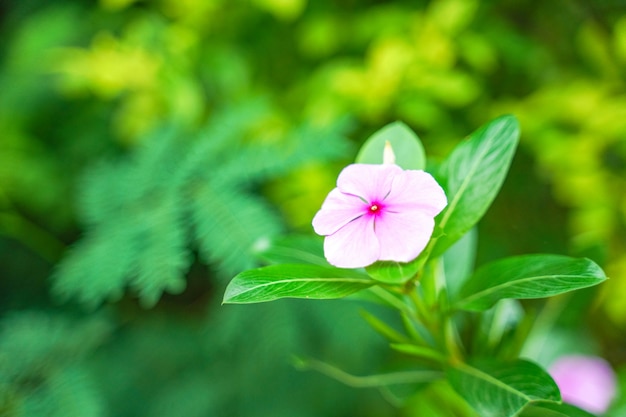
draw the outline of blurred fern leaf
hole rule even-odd
[[[79,321],[49,314],[30,312],[14,313],[3,321],[0,331],[0,415],[10,417],[48,416],[53,417],[76,415],[88,417],[104,416],[104,405],[91,374],[82,365],[83,361],[107,338],[112,329],[109,323],[99,316]]]
[[[192,205],[192,213],[196,236],[199,243],[201,254],[207,261],[219,264],[223,267],[225,273],[231,274],[236,270],[251,267],[254,263],[253,258],[248,254],[250,250],[258,240],[268,236],[273,236],[282,229],[280,220],[261,199],[232,190],[220,190],[207,185],[200,188]]]
[[[230,275],[255,263],[251,250],[257,241],[277,234],[284,227],[281,219],[259,195],[258,187],[262,181],[284,174],[306,161],[335,158],[345,155],[348,145],[342,134],[346,123],[328,127],[300,126],[289,131],[268,135],[263,123],[269,117],[266,105],[255,102],[216,114],[207,128],[191,139],[178,129],[170,127],[158,130],[131,156],[101,164],[88,172],[80,187],[79,214],[87,229],[84,238],[75,244],[53,275],[53,292],[63,298],[75,297],[88,306],[96,306],[105,299],[114,300],[122,295],[127,287],[132,289],[145,307],[153,307],[163,292],[178,293],[185,289],[185,274],[193,260],[193,250],[197,250],[204,261],[210,263],[225,275]]]

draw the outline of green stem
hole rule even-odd
[[[406,304],[404,303],[390,292],[391,289],[379,285],[370,287],[369,291],[391,306],[394,307],[400,311],[410,313],[410,311]]]
[[[418,293],[417,289],[410,291],[409,295],[417,311],[420,320],[427,329],[439,348],[445,353],[450,361],[454,362],[458,362],[462,361],[463,356],[461,344],[453,318],[448,306],[447,289],[442,261],[441,259],[435,259],[430,262],[427,265],[420,283],[423,288],[423,296]]]
[[[460,343],[457,330],[452,319],[450,315],[446,315],[443,326],[444,326],[444,336],[446,349],[450,357],[450,361],[453,363],[457,363],[463,361],[463,355],[461,350]]]
[[[416,286],[409,292],[409,296],[416,310],[418,318],[427,328],[431,328],[432,320],[431,315],[422,298],[418,293]]]
[[[445,353],[449,353],[449,351],[446,343],[444,323],[438,311],[428,307],[425,303],[423,298],[418,293],[416,288],[408,294],[409,295],[417,311],[418,321],[422,323],[434,342],[435,345]]]
[[[413,341],[420,345],[427,346],[432,345],[432,343],[427,341],[423,334],[418,330],[418,325],[425,333],[424,327],[416,318],[414,315],[402,311],[401,316],[405,329],[407,333]]]
[[[363,318],[368,322],[372,328],[380,334],[387,339],[392,342],[399,343],[406,343],[411,342],[409,338],[403,334],[400,333],[375,316],[371,314],[365,310],[360,311],[360,313]]]
[[[382,387],[383,386],[430,382],[439,379],[443,378],[443,373],[438,371],[424,370],[416,371],[396,372],[387,374],[383,374],[364,376],[355,376],[324,362],[311,359],[307,359],[295,358],[295,366],[301,370],[314,370],[324,374],[351,387],[360,388]]]

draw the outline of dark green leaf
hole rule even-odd
[[[501,363],[493,361],[485,361],[474,365],[460,364],[451,366],[447,371],[448,380],[453,387],[478,413],[482,417],[512,417],[516,415],[528,404],[538,401],[557,402],[561,401],[560,395],[557,385],[547,373],[536,364],[522,360],[510,363]]]
[[[356,161],[358,163],[379,164],[383,163],[383,151],[387,140],[391,144],[396,158],[396,164],[404,169],[423,170],[425,166],[426,159],[424,149],[420,140],[414,132],[402,122],[394,122],[382,128],[369,137],[361,148],[357,156]]]
[[[226,289],[223,303],[251,303],[271,301],[282,298],[289,298],[330,299],[341,298],[376,284],[375,281],[364,275],[352,270],[311,265],[285,264],[283,265],[274,265],[242,272],[231,281]]]
[[[438,240],[433,252],[433,256],[440,255],[479,221],[495,198],[505,178],[517,145],[519,134],[519,126],[515,117],[508,115],[496,119],[472,134],[469,139],[460,143],[443,163],[437,176],[446,191],[448,199],[448,206],[438,218],[438,222],[445,234]]]
[[[496,261],[483,266],[469,279],[461,290],[460,299],[456,304],[460,309],[479,311],[488,309],[501,299],[508,298],[526,299],[547,297],[599,284],[605,280],[606,276],[600,267],[589,259],[583,258],[574,258],[557,255],[525,255]]]

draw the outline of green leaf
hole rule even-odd
[[[439,256],[478,222],[485,213],[495,198],[505,178],[516,148],[519,136],[519,126],[515,117],[508,115],[496,119],[472,134],[468,140],[461,142],[441,165],[437,178],[445,190],[448,198],[448,206],[438,217],[438,223],[445,233],[438,240],[433,251],[433,256]]]
[[[595,417],[595,415],[589,413],[579,408],[569,404],[539,404],[528,407],[521,415],[521,417]]]
[[[523,360],[519,360],[511,363],[504,363],[493,361],[484,361],[471,366],[467,364],[460,364],[454,365],[447,369],[447,376],[450,383],[457,392],[476,410],[481,417],[514,417],[527,405],[537,401],[561,402],[559,390],[556,384],[548,374],[536,364]]]
[[[426,159],[423,145],[418,137],[408,126],[401,122],[394,122],[380,129],[367,139],[361,148],[356,158],[357,163],[379,164],[383,163],[383,152],[386,141],[389,141],[393,149],[396,159],[396,164],[404,169],[423,170],[426,164]]]
[[[457,417],[461,416],[468,417],[480,417],[458,394],[445,380],[434,382],[414,393],[408,400],[404,409],[411,410],[410,416],[421,417]]]
[[[366,272],[373,278],[384,283],[395,284],[403,284],[414,276],[419,270],[423,266],[423,262],[416,262],[415,260],[407,263],[403,263],[392,261],[379,261],[367,267],[366,268]]]
[[[311,265],[286,264],[282,265],[274,265],[242,272],[231,281],[226,289],[223,303],[249,303],[264,302],[284,298],[334,299],[341,298],[376,284],[376,282],[368,277],[353,270],[326,267]]]
[[[602,269],[591,260],[584,258],[574,258],[558,255],[524,255],[500,260],[485,265],[478,269],[461,290],[460,300],[455,303],[458,308],[474,311],[480,311],[488,309],[501,299],[508,298],[526,299],[547,297],[599,284],[607,278]]]
[[[446,360],[446,357],[437,351],[431,348],[408,343],[393,343],[389,346],[395,350],[402,353],[413,356],[423,359],[427,359],[442,363]]]

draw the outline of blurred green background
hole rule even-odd
[[[562,299],[544,338],[564,351],[580,351],[604,356],[619,371],[626,362],[626,61],[626,3],[620,0],[486,1],[470,0],[395,1],[317,0],[121,0],[79,1],[3,0],[0,11],[0,416],[273,416],[419,416],[418,400],[394,408],[376,390],[354,390],[313,372],[298,372],[290,363],[291,354],[320,358],[360,375],[398,368],[406,360],[389,354],[382,339],[363,323],[358,302],[281,302],[251,306],[220,306],[222,291],[234,273],[261,263],[255,254],[273,238],[287,233],[312,234],[310,222],[343,165],[350,163],[364,138],[388,122],[401,119],[418,133],[435,163],[466,135],[498,114],[515,113],[522,125],[522,141],[503,191],[478,228],[477,264],[509,254],[548,252],[590,257],[603,266],[612,279],[601,287]],[[529,302],[526,308],[542,312],[544,304]],[[619,417],[622,398],[611,415]],[[546,359],[555,352],[535,352]]]

